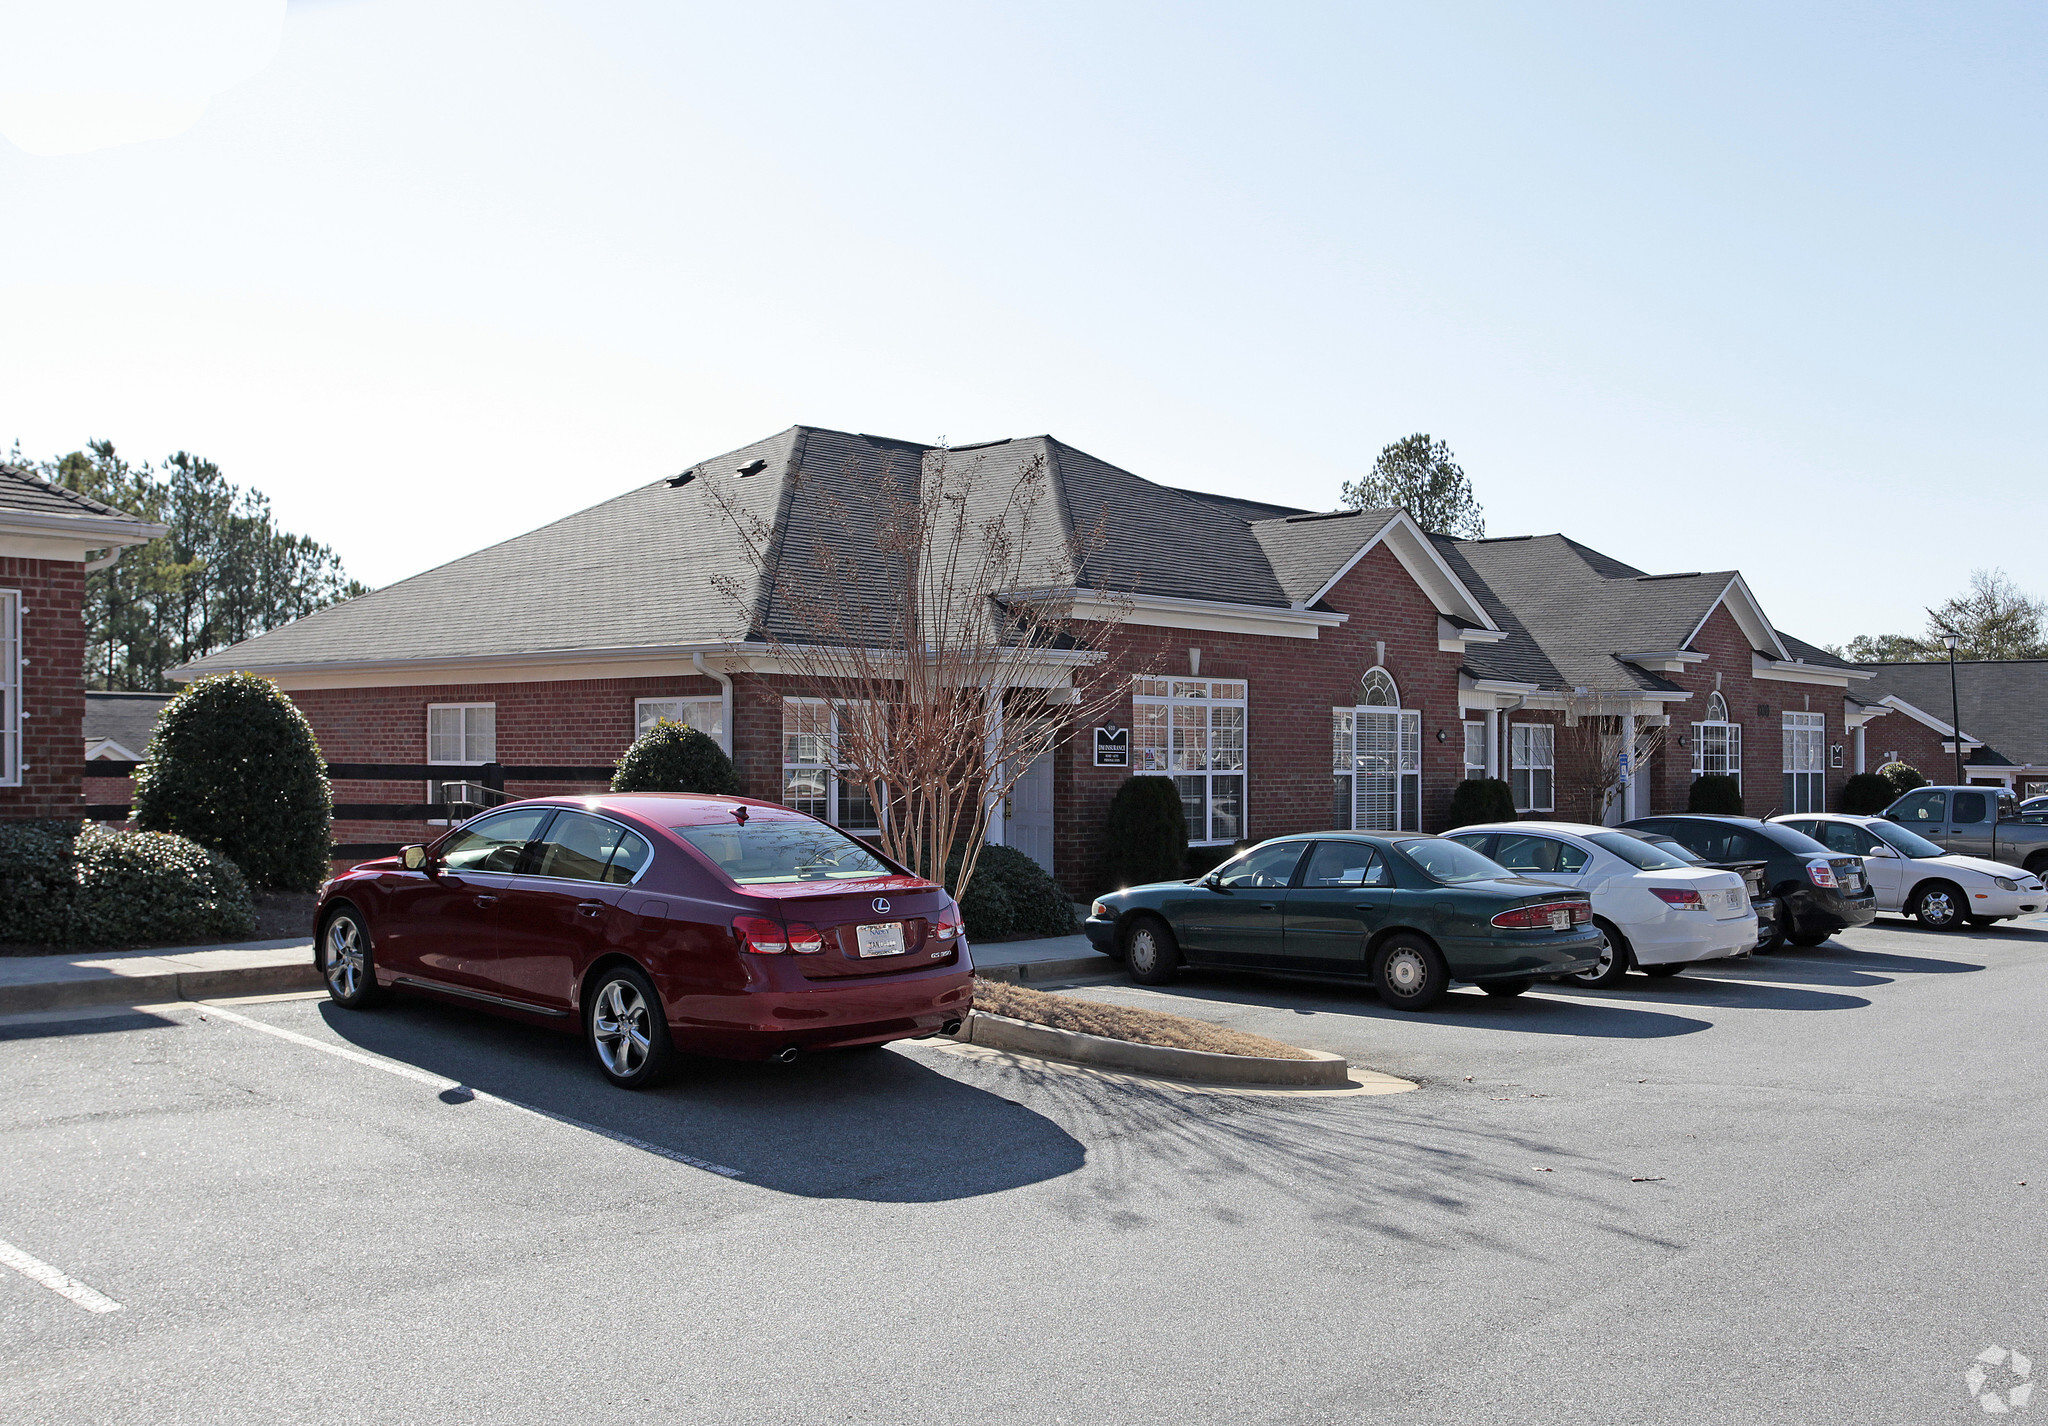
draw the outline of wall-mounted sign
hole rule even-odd
[[[1098,767],[1129,767],[1129,731],[1111,722],[1093,729],[1094,765]]]

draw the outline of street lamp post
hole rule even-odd
[[[1959,713],[1959,700],[1956,667],[1956,652],[1959,642],[1959,636],[1951,632],[1942,632],[1941,640],[1947,651],[1951,677],[1951,700],[1952,712],[1951,725],[1953,740],[1955,775],[1955,785],[1964,785],[1962,742]]]

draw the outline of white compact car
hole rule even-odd
[[[2041,879],[2021,868],[1981,858],[1950,853],[1936,843],[1882,817],[1841,814],[1796,814],[1772,818],[1820,841],[1831,850],[1861,856],[1880,911],[1913,916],[1930,929],[1953,929],[1965,923],[1980,926],[2043,910],[2048,901]]]
[[[1737,872],[1694,866],[1622,830],[1582,824],[1520,821],[1463,827],[1446,835],[1525,877],[1573,888],[1590,895],[1597,925],[1607,934],[1608,948],[1596,969],[1567,977],[1573,983],[1598,987],[1619,983],[1632,965],[1652,976],[1669,976],[1699,962],[1748,955],[1757,942],[1758,924],[1745,881]]]

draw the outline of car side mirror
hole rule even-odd
[[[415,871],[424,869],[428,866],[430,859],[426,849],[423,845],[408,845],[401,849],[400,855],[403,866],[408,870]]]
[[[1215,890],[1222,890],[1222,882],[1220,876],[1214,871],[1202,877],[1199,884],[1208,889]]]
[[[1861,854],[1866,858],[1891,858],[1897,856],[1896,852],[1887,845],[1878,845]]]
[[[1903,825],[1902,818],[1897,814],[1890,812],[1882,814],[1884,818],[1897,824]]]

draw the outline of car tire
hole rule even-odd
[[[1995,925],[2005,918],[1990,916],[1973,916],[1968,917],[1971,927],[1978,929],[1986,929]]]
[[[658,1084],[672,1072],[676,1057],[668,1031],[663,1005],[650,980],[636,965],[612,965],[594,978],[584,1004],[585,1038],[600,1069],[615,1087],[639,1091]]]
[[[1687,969],[1691,963],[1667,963],[1649,966],[1637,966],[1642,973],[1649,977],[1658,979],[1674,977]]]
[[[1605,938],[1605,949],[1600,964],[1590,971],[1567,974],[1563,979],[1568,983],[1589,988],[1604,988],[1621,983],[1634,962],[1633,954],[1625,937],[1609,922],[1596,918],[1595,924]]]
[[[1825,944],[1835,932],[1831,930],[1820,930],[1816,931],[1803,930],[1790,933],[1787,938],[1791,945],[1803,948],[1814,948]]]
[[[1373,978],[1382,1002],[1402,1011],[1417,1012],[1433,1008],[1448,993],[1450,982],[1448,968],[1439,950],[1422,936],[1399,932],[1383,942],[1373,958]]]
[[[1967,904],[1960,889],[1949,883],[1936,882],[1921,888],[1915,894],[1911,913],[1924,928],[1932,930],[1956,930],[1965,920],[1964,906]]]
[[[1518,997],[1532,988],[1534,984],[1534,977],[1521,977],[1511,979],[1482,982],[1480,987],[1487,995],[1504,998]]]
[[[1754,947],[1752,954],[1768,954],[1781,950],[1786,944],[1786,935],[1781,922],[1774,926],[1770,935]]]
[[[1173,933],[1163,920],[1153,916],[1142,916],[1135,919],[1123,938],[1123,948],[1126,967],[1133,980],[1146,985],[1162,985],[1170,983],[1175,978],[1181,963],[1180,955]]]
[[[368,1009],[383,999],[375,974],[374,942],[366,918],[352,903],[340,902],[323,922],[318,940],[318,967],[330,998],[337,1004],[352,1010]]]

